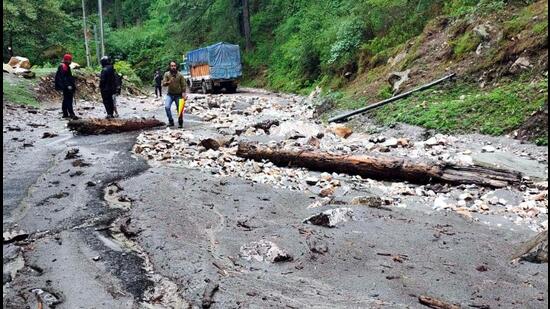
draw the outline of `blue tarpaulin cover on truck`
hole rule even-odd
[[[240,49],[238,45],[221,42],[207,47],[188,52],[187,55],[187,61],[190,66],[194,66],[204,64],[208,64],[210,67],[210,75],[212,79],[230,79],[237,78],[242,76],[242,71],[240,53]]]

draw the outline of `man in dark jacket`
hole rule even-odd
[[[72,74],[70,66],[73,57],[69,54],[65,54],[62,62],[58,68],[55,78],[55,90],[62,91],[63,95],[62,108],[63,118],[79,119],[77,118],[73,110],[73,106],[74,94],[76,90],[75,79]]]
[[[100,62],[103,68],[101,72],[100,79],[100,90],[102,98],[107,114],[107,119],[114,118],[113,114],[114,112],[114,105],[113,96],[116,92],[116,73],[108,55],[101,58]]]
[[[161,97],[162,97],[162,81],[163,77],[159,69],[157,69],[155,73],[154,78],[155,92],[156,98]]]

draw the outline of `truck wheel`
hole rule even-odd
[[[230,93],[236,93],[237,87],[237,86],[230,85],[232,86],[228,86],[226,89],[227,92]]]
[[[202,90],[203,94],[207,94],[208,93],[208,89],[206,81],[203,81],[202,84]]]

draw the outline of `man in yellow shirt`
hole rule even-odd
[[[167,88],[167,94],[165,98],[165,109],[169,123],[169,126],[174,126],[174,122],[171,111],[172,102],[176,102],[176,110],[178,110],[178,105],[181,98],[185,100],[187,99],[186,90],[186,84],[185,80],[183,76],[178,70],[178,66],[175,61],[171,61],[169,65],[169,71],[165,73],[163,78],[162,85]],[[179,114],[178,118],[179,129],[183,127],[183,114]]]

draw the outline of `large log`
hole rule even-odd
[[[237,156],[258,161],[268,160],[279,166],[293,166],[302,167],[317,171],[342,173],[375,179],[396,181],[408,181],[412,183],[424,184],[435,182],[454,184],[474,184],[487,187],[493,187],[497,188],[520,184],[522,177],[521,173],[500,169],[478,166],[461,166],[448,164],[426,163],[416,162],[399,158],[387,157],[380,157],[361,155],[338,155],[327,153],[311,151],[295,151],[270,148],[259,144],[243,142],[239,144]]]
[[[147,119],[143,118],[121,119],[106,119],[90,118],[86,119],[72,120],[68,122],[69,129],[86,135],[118,133],[122,132],[133,131],[151,128],[165,125],[165,123],[156,119],[152,118]]]

